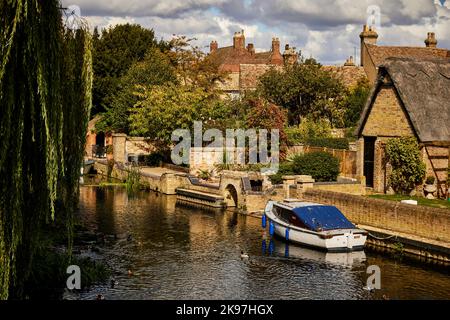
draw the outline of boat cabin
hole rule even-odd
[[[297,202],[293,203],[275,203],[273,207],[273,212],[282,220],[296,227],[318,232],[342,229],[357,229],[336,207],[311,203]]]

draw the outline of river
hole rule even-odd
[[[63,299],[94,299],[101,293],[107,300],[116,299],[380,299],[384,298],[393,299],[450,299],[450,285],[449,268],[439,267],[371,251],[349,254],[330,254],[286,244],[276,238],[272,243],[262,229],[260,219],[239,214],[233,211],[210,210],[177,203],[176,197],[150,192],[141,192],[129,196],[124,188],[83,186],[81,190],[79,215],[82,222],[90,231],[117,236],[118,240],[112,240],[100,248],[101,253],[92,256],[107,263],[113,271],[114,285],[108,284],[92,286],[90,290],[74,293],[66,292]],[[369,265],[378,265],[381,271],[381,289],[370,292],[365,289],[366,281],[369,276],[366,272]],[[241,259],[241,249],[249,254],[249,259]]]

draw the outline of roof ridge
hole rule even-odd
[[[444,48],[428,47],[410,46],[401,46],[383,45],[371,44],[367,43],[365,44],[369,47],[384,48],[403,48],[416,49],[435,50],[450,51],[450,49]]]

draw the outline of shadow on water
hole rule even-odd
[[[113,270],[115,286],[104,285],[91,288],[88,292],[64,294],[66,299],[94,299],[100,293],[107,299],[381,299],[383,295],[393,299],[450,299],[450,280],[447,269],[439,270],[380,255],[369,251],[349,254],[332,254],[299,247],[276,239],[271,240],[261,227],[261,220],[241,215],[234,211],[201,208],[177,202],[176,197],[140,191],[130,198],[124,188],[81,187],[80,219],[91,230],[108,235],[113,239],[102,248],[102,258]],[[381,269],[381,290],[371,293],[364,289],[368,275],[366,271],[369,265],[378,265]],[[249,259],[241,259],[241,250],[249,254]]]

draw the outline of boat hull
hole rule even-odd
[[[332,252],[343,252],[363,250],[367,237],[367,236],[362,233],[356,233],[353,231],[347,230],[338,235],[329,236],[318,234],[310,233],[294,229],[291,227],[284,226],[274,221],[274,231],[277,236],[286,240],[286,230],[289,229],[289,236],[288,241],[302,245]]]

